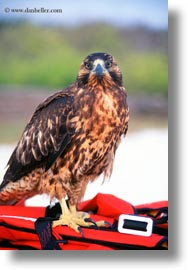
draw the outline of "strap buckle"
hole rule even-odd
[[[147,217],[138,216],[134,215],[129,215],[123,214],[119,216],[118,226],[118,230],[120,233],[136,235],[149,237],[150,236],[151,236],[153,228],[153,221],[151,218]]]

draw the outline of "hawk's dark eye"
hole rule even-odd
[[[110,68],[112,65],[112,60],[106,60],[105,63],[106,68]]]
[[[84,64],[86,69],[91,70],[92,68],[92,63],[90,62],[85,62]]]

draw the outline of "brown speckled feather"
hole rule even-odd
[[[38,106],[30,121],[26,127],[8,163],[8,168],[3,181],[0,187],[0,203],[11,204],[23,198],[27,198],[37,194],[46,193],[53,197],[60,199],[68,195],[70,204],[77,204],[84,194],[88,182],[94,180],[102,173],[107,177],[111,175],[115,153],[121,139],[127,132],[129,115],[129,111],[126,99],[127,98],[125,90],[122,85],[122,75],[113,57],[107,54],[101,53],[96,53],[87,57],[82,64],[78,76],[77,81],[67,88],[54,94]]]
[[[71,139],[71,134],[67,130],[66,125],[66,121],[68,113],[70,112],[73,99],[73,93],[72,89],[76,89],[74,85],[51,96],[38,106],[36,110],[31,119],[27,125],[8,163],[8,168],[6,173],[4,177],[4,181],[10,180],[15,181],[25,175],[29,172],[36,168],[45,168],[45,170],[49,169],[51,165],[55,162],[56,158],[64,151],[66,147],[69,143]]]

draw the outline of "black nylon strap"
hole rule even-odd
[[[45,250],[61,250],[61,249],[56,240],[53,236],[52,233],[52,219],[50,218],[46,218],[47,217],[43,218],[38,218],[35,223],[35,229],[38,235],[41,245],[42,249]]]

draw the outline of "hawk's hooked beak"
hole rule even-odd
[[[106,69],[104,65],[104,61],[102,60],[98,59],[94,61],[93,65],[94,67],[92,71],[98,76],[101,77],[106,71]]]

